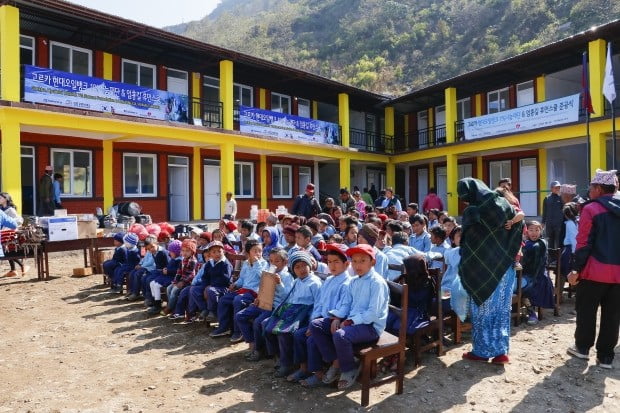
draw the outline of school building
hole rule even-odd
[[[476,176],[495,186],[499,177],[510,177],[527,215],[537,215],[549,180],[578,184],[583,191],[591,171],[612,165],[610,110],[601,93],[607,41],[616,43],[620,36],[620,22],[616,21],[535,50],[393,99],[285,66],[190,39],[115,16],[56,0],[15,0],[0,6],[0,124],[1,140],[0,175],[2,190],[10,193],[23,214],[37,214],[37,183],[47,164],[63,175],[63,205],[72,213],[106,209],[119,202],[137,201],[154,220],[182,221],[220,218],[226,191],[234,192],[241,217],[248,217],[251,205],[274,210],[278,205],[292,206],[293,200],[312,181],[321,196],[336,195],[339,187],[393,186],[406,201],[422,200],[429,187],[436,187],[452,215],[459,212],[455,183],[459,177]],[[590,122],[590,171],[586,171],[586,121],[574,97],[581,92],[582,54],[588,52],[589,85],[594,110]],[[501,124],[514,120],[516,108],[525,121],[517,133]]]

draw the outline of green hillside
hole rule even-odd
[[[563,38],[593,26],[620,18],[620,1],[615,0],[321,0],[225,0],[210,15],[199,21],[167,29],[183,35],[301,69],[383,94],[395,95],[440,81]]]

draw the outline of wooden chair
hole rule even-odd
[[[369,392],[371,388],[395,381],[396,383],[396,394],[402,394],[404,385],[404,370],[406,343],[407,337],[406,333],[408,301],[408,285],[387,281],[390,291],[391,301],[389,305],[390,309],[400,316],[401,329],[398,337],[384,331],[381,335],[377,343],[371,346],[360,349],[356,353],[362,367],[361,373],[358,380],[361,384],[362,392],[361,405],[365,407],[369,405]],[[398,357],[396,372],[380,380],[371,382],[371,378],[375,378],[377,367],[377,362],[380,358],[392,356],[395,355]]]
[[[515,327],[519,325],[521,321],[522,311],[522,269],[516,269],[516,275],[517,291],[513,293],[512,298],[512,307],[511,316],[514,320],[514,325]]]
[[[431,349],[436,348],[438,357],[445,354],[443,346],[443,329],[444,321],[442,304],[441,285],[441,281],[442,275],[439,269],[429,269],[429,275],[433,278],[434,286],[434,297],[429,324],[426,326],[417,330],[410,338],[411,347],[414,353],[414,364],[417,368],[421,363],[421,354]],[[423,344],[423,338],[427,338],[431,338],[429,342]]]
[[[562,249],[548,249],[548,261],[546,266],[547,272],[554,271],[555,300],[554,311],[554,316],[560,316],[560,306],[562,302],[562,297],[564,292],[567,291],[569,295],[569,299],[572,295],[573,291],[572,286],[564,287],[565,281],[561,275],[562,269],[561,264]]]
[[[388,264],[388,269],[391,270],[400,272],[401,276],[393,281],[401,283],[404,281],[405,270],[404,264]]]

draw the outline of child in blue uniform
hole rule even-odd
[[[430,235],[426,230],[426,222],[424,217],[418,214],[410,217],[410,222],[412,225],[412,229],[413,233],[410,237],[409,242],[409,246],[413,247],[418,250],[424,252],[430,251],[431,245]]]
[[[123,239],[125,234],[121,232],[114,235],[113,243],[115,248],[113,256],[110,260],[107,260],[102,264],[104,273],[107,276],[110,283],[110,292],[118,292],[118,289],[114,282],[115,281],[114,276],[115,270],[120,266],[126,263],[127,257],[127,253],[125,248],[123,244]]]
[[[126,262],[116,267],[114,274],[114,283],[115,287],[112,292],[117,293],[122,293],[122,287],[125,282],[125,278],[139,263],[141,259],[140,252],[137,246],[139,240],[137,235],[133,233],[128,233],[123,237],[124,247],[126,250]]]
[[[144,240],[146,253],[139,265],[130,275],[130,290],[131,294],[127,297],[128,300],[133,301],[138,299],[142,289],[144,279],[155,272],[163,270],[166,266],[168,262],[168,255],[164,248],[160,246],[156,237],[154,236],[149,236]]]
[[[168,253],[169,259],[165,268],[160,271],[154,271],[151,276],[147,276],[143,282],[148,282],[148,285],[144,291],[145,301],[145,305],[150,308],[150,307],[154,306],[154,300],[153,289],[154,283],[158,284],[157,291],[157,297],[161,297],[160,290],[162,286],[165,287],[169,286],[176,275],[181,265],[182,260],[181,255],[181,241],[177,240],[172,240],[168,246]]]
[[[195,255],[196,253],[196,242],[192,239],[186,239],[182,242],[181,249],[181,261],[176,274],[167,288],[167,307],[170,311],[174,310],[178,296],[181,290],[189,286],[196,274],[197,262]],[[151,284],[151,290],[154,300],[154,305],[148,309],[148,315],[156,315],[162,310],[161,301],[161,285],[154,280]]]
[[[534,307],[539,306],[545,308],[554,308],[554,291],[552,282],[549,277],[546,270],[547,254],[548,254],[546,241],[541,238],[542,232],[542,225],[536,221],[531,221],[527,226],[527,238],[522,249],[523,255],[521,262],[523,268],[522,289],[522,294],[525,299],[523,303],[527,306],[528,316],[527,325],[535,325],[539,321]]]

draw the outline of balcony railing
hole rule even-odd
[[[222,103],[220,102],[204,100],[197,98],[192,98],[191,100],[192,114],[193,118],[190,118],[190,124],[200,124],[203,126],[211,128],[222,128]]]
[[[381,134],[376,133],[353,128],[350,128],[350,147],[357,148],[369,152],[388,153],[392,153],[394,149],[394,137],[389,135]]]

